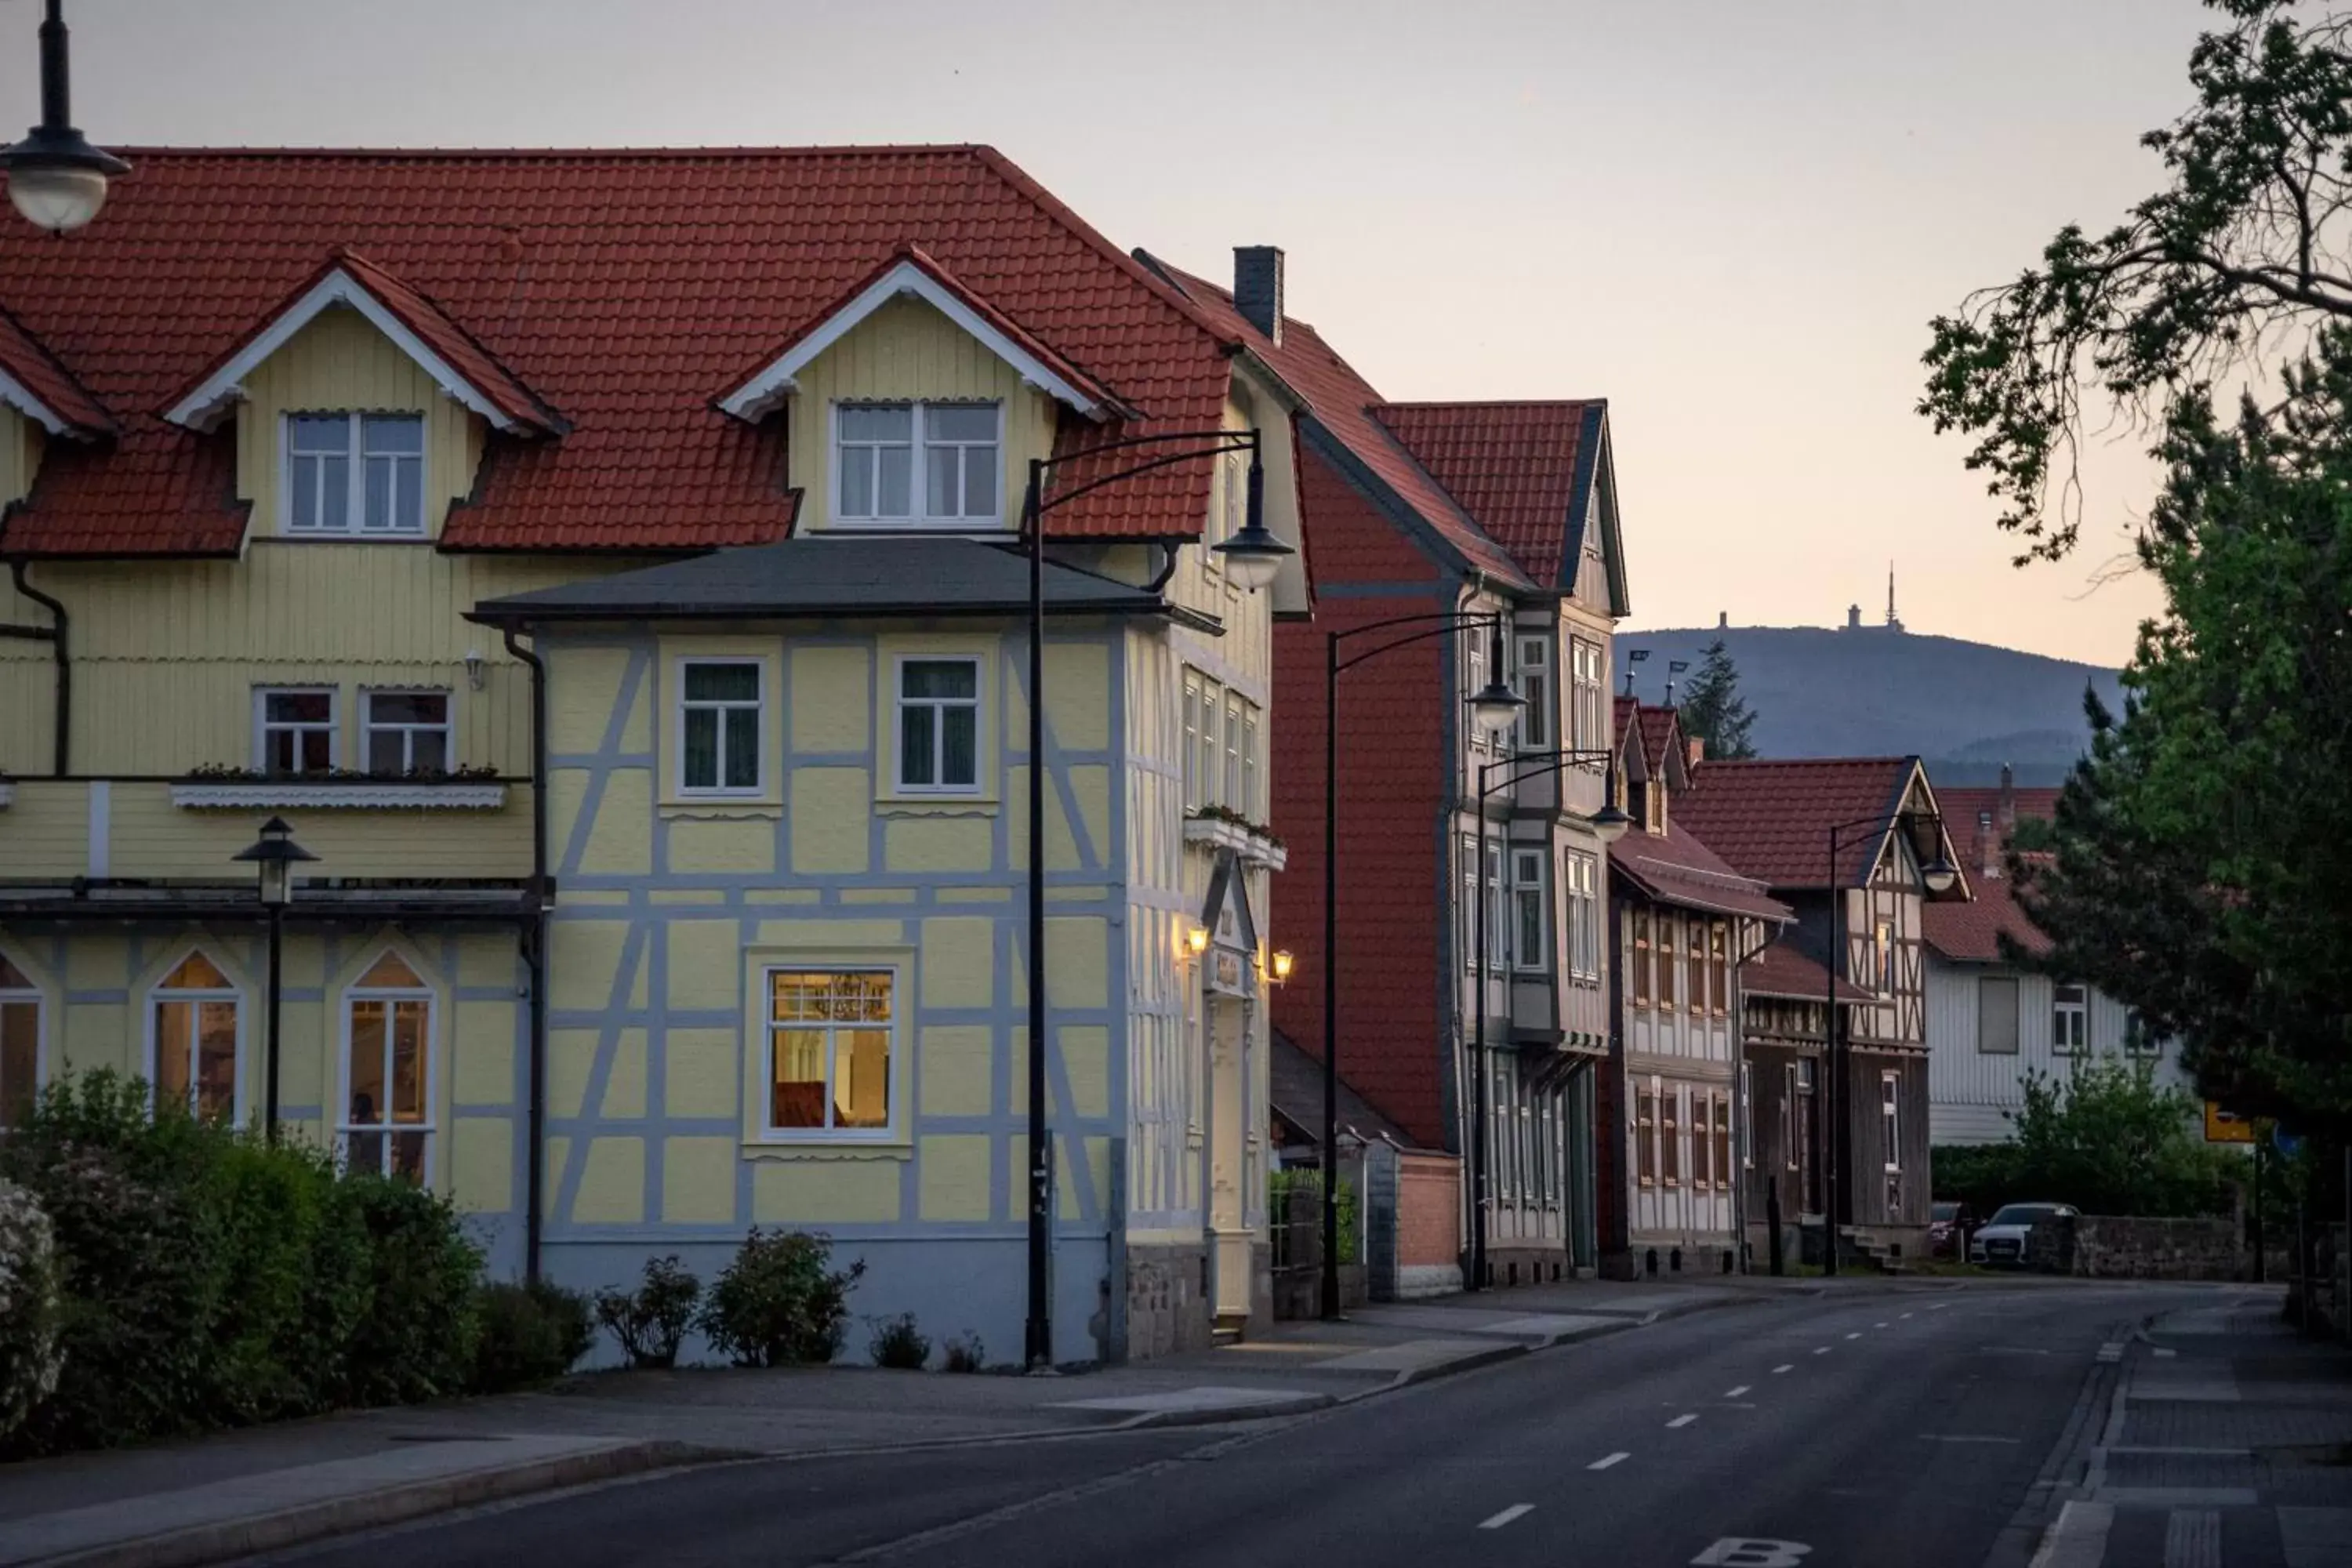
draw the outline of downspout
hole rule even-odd
[[[547,870],[549,804],[547,780],[545,668],[541,656],[519,644],[514,628],[501,627],[506,651],[530,669],[531,697],[532,869],[530,894],[534,909],[522,921],[530,996],[529,1089],[527,1098],[528,1141],[526,1232],[526,1279],[535,1284],[541,1278],[544,1198],[545,1136],[545,1087],[548,1030],[547,962],[553,890]]]
[[[61,779],[69,773],[69,746],[71,707],[71,671],[68,645],[69,618],[63,603],[29,584],[25,560],[12,557],[8,562],[16,592],[49,611],[54,624],[47,627],[0,624],[0,637],[50,642],[55,668],[54,738],[53,774]]]

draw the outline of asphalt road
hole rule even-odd
[[[905,1454],[730,1465],[455,1516],[275,1559],[342,1568],[397,1560],[478,1568],[543,1560],[574,1565],[910,1563],[924,1568],[1076,1568],[1143,1561],[1158,1568],[1342,1561],[1353,1568],[1562,1564],[1956,1568],[2025,1563],[2032,1548],[2038,1478],[2101,1394],[2098,1354],[2150,1314],[2202,1299],[2194,1289],[1975,1287],[1741,1305],[1551,1352],[1317,1415],[1274,1423]]]

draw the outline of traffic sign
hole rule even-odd
[[[2251,1144],[2256,1142],[2254,1123],[2222,1108],[2219,1102],[2208,1100],[2204,1103],[2204,1136],[2207,1142]]]

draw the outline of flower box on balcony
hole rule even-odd
[[[1244,862],[1278,872],[1286,866],[1286,851],[1281,840],[1265,828],[1232,813],[1213,807],[1190,816],[1184,822],[1184,840],[1233,850]]]
[[[271,777],[258,773],[225,769],[202,771],[170,784],[173,805],[191,809],[497,810],[505,805],[508,785],[488,770],[460,770],[452,773],[391,776],[341,772],[326,774]]]

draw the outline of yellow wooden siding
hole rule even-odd
[[[29,491],[38,468],[45,439],[43,428],[11,407],[0,406],[0,508],[24,498]]]
[[[819,531],[831,523],[832,407],[840,401],[998,400],[1004,405],[1001,517],[1005,529],[1016,528],[1027,460],[1048,454],[1055,424],[1055,406],[1050,396],[1021,383],[1018,374],[928,303],[903,296],[880,308],[800,372],[788,411],[792,483],[803,490],[800,528]],[[914,482],[923,482],[919,460]]]
[[[529,771],[529,669],[508,657],[499,636],[461,617],[475,601],[644,565],[642,559],[443,555],[424,545],[259,541],[242,560],[39,563],[31,580],[68,605],[75,679],[73,769],[79,774],[175,775],[205,764],[249,765],[253,760],[252,690],[257,685],[335,685],[343,763],[358,764],[361,687],[439,687],[453,692],[454,761],[519,775]],[[48,771],[48,647],[0,639],[0,700],[22,696],[0,707],[0,765],[21,776]],[[483,689],[469,689],[463,659],[469,648],[483,655]],[[31,624],[47,624],[47,612],[25,604]]]
[[[341,877],[522,878],[530,873],[530,790],[528,785],[511,785],[504,807],[493,810],[274,810],[292,824],[297,840],[320,858],[311,875]],[[194,880],[243,881],[250,875],[229,858],[252,843],[256,822],[272,811],[250,809],[194,809],[173,805],[168,784],[119,782],[109,784],[103,823],[109,875],[118,878],[173,878]],[[93,827],[89,784],[29,777],[14,783],[14,803],[0,817],[0,857],[10,878],[62,879],[93,874],[89,858]]]
[[[426,534],[438,537],[448,502],[469,492],[482,447],[479,417],[442,394],[436,383],[354,310],[331,306],[298,332],[245,379],[246,400],[236,412],[238,465],[237,493],[253,502],[251,535],[260,537],[283,532],[280,501],[284,416],[298,413],[352,412],[417,413],[425,416]]]

